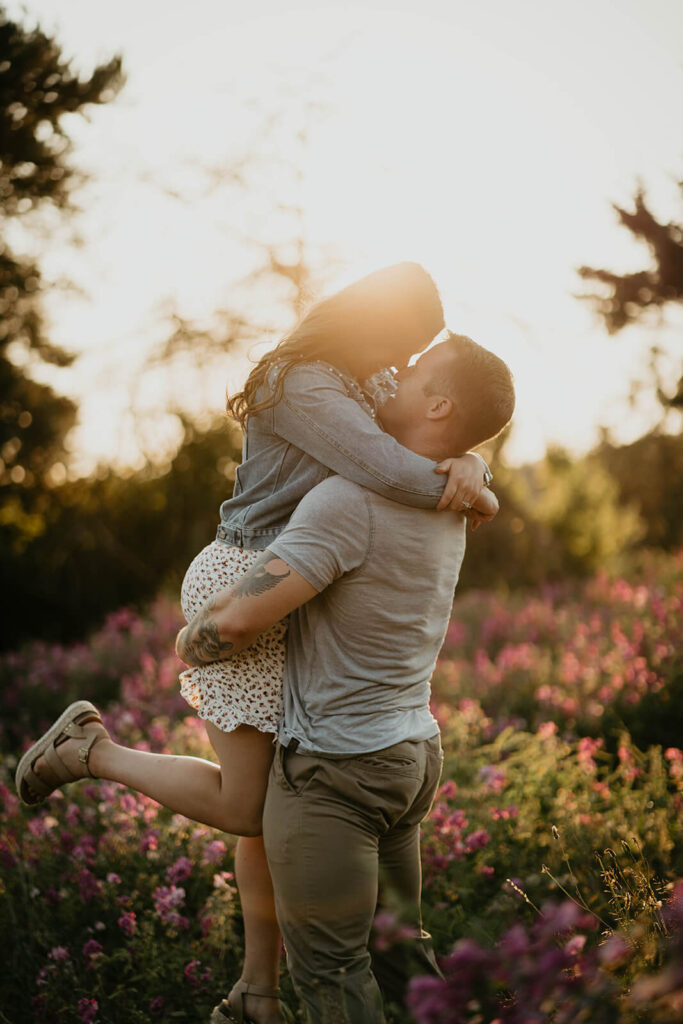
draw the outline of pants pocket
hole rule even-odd
[[[275,781],[280,788],[286,790],[295,795],[295,791],[287,777],[284,766],[284,756],[287,750],[278,742],[276,748],[271,770]]]
[[[301,796],[319,771],[320,765],[317,758],[290,752],[284,747],[278,743],[273,764],[273,773],[278,784],[284,789],[296,796]]]

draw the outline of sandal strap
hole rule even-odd
[[[46,784],[35,772],[31,766],[28,766],[24,776],[24,783],[33,794],[40,799],[44,798],[52,792],[54,787]]]
[[[219,1013],[225,1020],[240,1024],[251,1024],[251,1019],[245,1015],[244,1006],[244,997],[249,995],[267,998],[280,999],[280,989],[258,986],[240,980],[233,989],[231,994],[235,999],[235,1003],[229,1003],[227,999],[223,999],[219,1005],[214,1008],[213,1022]]]
[[[241,996],[248,995],[271,998],[280,999],[281,991],[279,987],[275,988],[267,988],[246,983],[245,986],[241,990]]]
[[[41,783],[41,796],[46,796],[61,785],[79,780],[62,761],[59,752],[59,747],[67,738],[71,738],[85,741],[79,748],[78,756],[80,763],[84,765],[90,777],[95,778],[89,768],[89,758],[91,749],[99,739],[104,738],[104,734],[84,729],[90,723],[102,723],[101,717],[95,712],[84,712],[72,721],[66,724],[57,738],[45,748],[43,756],[54,777],[49,784]],[[39,781],[37,774],[31,769],[32,778]],[[34,789],[33,782],[29,782],[30,789]]]
[[[83,764],[91,778],[96,779],[90,770],[89,763],[90,752],[95,744],[104,737],[102,733],[85,730],[85,726],[92,723],[103,724],[99,713],[85,712],[64,727],[63,732],[71,738],[86,741],[79,747],[78,754],[79,763]],[[53,754],[59,744],[58,743],[49,748],[49,752]],[[71,781],[72,777],[70,772],[69,777],[61,781]]]
[[[65,765],[55,748],[54,744],[50,744],[46,749],[44,753],[44,758],[46,763],[53,775],[59,781],[51,788],[56,788],[63,783],[67,783],[74,780],[71,771]]]

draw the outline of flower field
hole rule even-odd
[[[442,960],[444,979],[416,978],[397,1020],[429,1024],[672,1024],[683,1019],[683,648],[683,556],[646,559],[628,580],[602,576],[533,593],[469,592],[458,598],[434,679],[434,710],[441,724],[446,758],[443,782],[423,834],[424,916]],[[86,643],[66,648],[36,643],[2,658],[0,814],[0,938],[4,965],[0,1021],[120,1024],[148,1021],[202,1021],[239,972],[242,938],[240,909],[232,872],[232,839],[165,811],[152,801],[108,782],[88,782],[59,791],[35,812],[20,806],[11,775],[22,750],[73,698],[86,697],[104,708],[106,725],[119,740],[145,749],[208,755],[203,729],[178,695],[173,639],[180,622],[175,606],[161,600],[142,617],[123,609]],[[405,939],[400,922],[381,916],[372,941],[378,949]],[[283,981],[289,1004],[297,1005],[285,975]]]

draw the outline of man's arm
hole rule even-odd
[[[212,596],[177,636],[176,651],[181,660],[189,665],[196,666],[228,659],[238,652],[251,645],[260,633],[274,625],[292,611],[319,593],[306,579],[271,552],[265,551],[237,584]]]

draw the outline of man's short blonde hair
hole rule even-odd
[[[512,417],[515,405],[515,394],[512,374],[506,363],[493,353],[466,336],[449,332],[443,343],[448,345],[453,357],[447,369],[434,376],[425,389],[425,393],[444,395],[452,400],[454,408],[454,423],[459,452],[474,448],[499,434]]]

